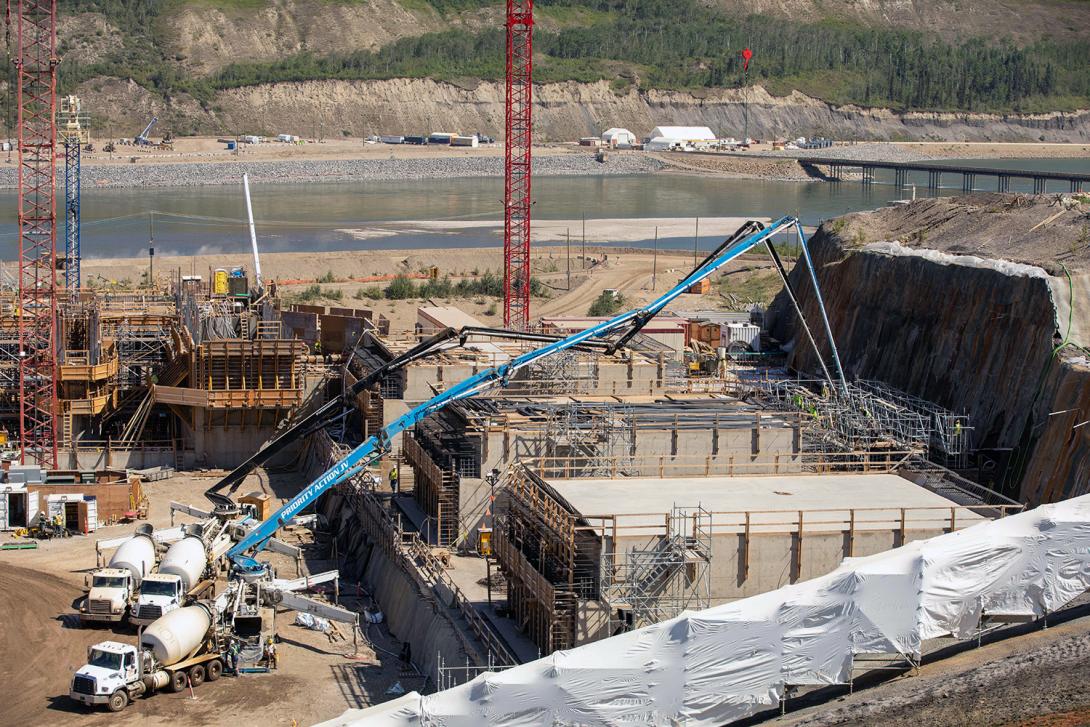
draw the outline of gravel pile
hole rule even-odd
[[[243,173],[248,173],[253,183],[349,182],[371,180],[412,180],[469,177],[498,177],[503,175],[502,159],[497,157],[455,157],[447,158],[368,160],[302,160],[246,161],[158,164],[141,162],[129,165],[84,165],[82,179],[83,188],[187,187],[238,183]],[[546,176],[621,175],[650,173],[663,167],[662,162],[641,154],[616,154],[608,156],[605,163],[597,163],[590,154],[563,154],[534,158],[534,174]],[[0,172],[0,188],[13,188],[17,185],[16,168],[2,168]],[[59,184],[63,184],[62,171],[58,169]]]

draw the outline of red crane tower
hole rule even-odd
[[[532,62],[533,0],[507,0],[506,25],[505,166],[504,273],[504,327],[522,330],[528,329],[530,317],[530,220],[531,194]]]
[[[13,0],[16,6],[14,63],[17,77],[16,85],[18,169],[19,282],[17,315],[19,338],[20,441],[22,462],[54,468],[57,460],[56,233],[55,191],[56,137],[55,113],[56,93],[56,0]]]

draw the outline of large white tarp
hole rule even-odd
[[[846,683],[856,654],[896,654],[919,657],[922,640],[945,635],[968,637],[974,633],[982,616],[1039,617],[1056,610],[1090,588],[1090,494],[868,557],[850,559],[826,576],[711,609],[685,614],[669,621],[550,656],[502,672],[483,674],[467,684],[428,696],[411,693],[390,704],[367,710],[353,710],[323,725],[478,727],[482,725],[722,725],[778,705],[786,686]]]

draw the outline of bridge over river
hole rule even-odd
[[[1069,192],[1082,192],[1084,184],[1090,187],[1090,172],[1084,173],[1064,171],[1036,171],[943,164],[923,162],[889,162],[817,157],[798,157],[799,163],[807,167],[825,167],[829,170],[826,176],[838,182],[848,169],[860,169],[862,185],[874,184],[876,170],[892,170],[896,188],[908,187],[908,173],[919,172],[928,174],[927,189],[936,190],[940,188],[943,175],[961,175],[962,189],[966,193],[979,189],[976,185],[977,176],[996,179],[996,189],[1000,192],[1009,192],[1011,179],[1032,180],[1034,194],[1046,194],[1049,181],[1066,183]]]

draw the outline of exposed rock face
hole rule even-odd
[[[641,137],[660,124],[707,125],[722,136],[742,136],[744,103],[750,104],[750,134],[759,138],[793,135],[821,135],[839,139],[955,139],[965,141],[1037,141],[1078,142],[1090,140],[1090,111],[1028,115],[1006,115],[900,112],[832,105],[796,92],[784,97],[774,97],[759,86],[748,89],[715,89],[699,93],[631,89],[619,94],[605,81],[594,83],[568,82],[538,85],[534,90],[534,137],[539,141],[570,141],[581,136],[596,135],[611,126],[627,127]],[[222,134],[240,128],[256,134],[285,131],[316,136],[320,127],[334,135],[344,130],[355,136],[386,133],[425,133],[439,130],[502,136],[505,92],[501,83],[470,81],[458,85],[423,79],[397,79],[381,81],[323,81],[269,84],[222,91],[205,110],[183,97],[160,103],[153,111],[175,128]],[[134,124],[123,96],[100,98],[103,88],[116,90],[120,82],[99,78],[82,84],[80,94],[94,101],[95,111],[123,129]]]
[[[1077,203],[1065,212],[1056,198],[983,197],[929,201],[910,210],[885,210],[857,215],[823,225],[811,240],[813,257],[842,362],[849,378],[874,378],[972,417],[974,448],[1012,448],[1012,472],[1020,481],[1020,497],[1033,504],[1090,492],[1090,426],[1074,427],[1090,418],[1090,362],[1079,345],[1086,345],[1084,327],[1073,324],[1068,331],[1066,309],[1073,306],[1072,321],[1086,321],[1090,302],[1078,293],[1086,288],[1086,263],[1090,253],[1079,240],[1090,217]],[[773,304],[777,319],[773,334],[795,345],[791,364],[803,371],[819,371],[816,356],[800,334],[789,301],[782,297]],[[798,266],[791,275],[812,328],[820,321],[808,274]],[[894,240],[921,220],[931,220],[927,235],[909,234],[901,242],[912,242],[912,247],[869,240]],[[1059,211],[1068,219],[1030,233],[1032,226]],[[1005,246],[1018,263],[995,259],[990,255]],[[828,361],[828,343],[819,329],[814,332]],[[1056,261],[1059,257],[1072,273],[1072,286]],[[1005,242],[994,239],[999,229],[1008,231]],[[956,248],[982,256],[948,254]],[[1042,264],[1061,274],[1050,276]],[[1033,255],[1033,238],[1041,239]]]

